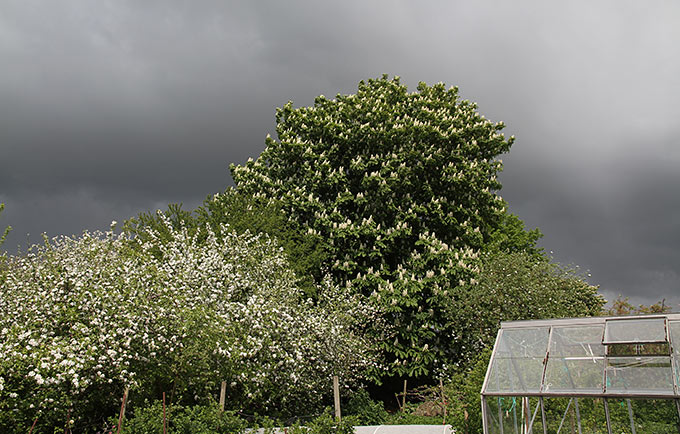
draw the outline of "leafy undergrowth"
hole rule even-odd
[[[273,432],[273,428],[286,426],[288,434],[332,434],[354,433],[353,426],[370,425],[406,425],[417,424],[440,425],[444,422],[441,416],[428,416],[417,413],[421,403],[410,403],[401,411],[391,413],[386,410],[382,402],[372,400],[366,391],[360,389],[352,395],[343,407],[342,421],[338,424],[335,419],[332,409],[328,406],[321,414],[294,420],[278,420],[232,411],[220,411],[218,404],[214,402],[206,405],[187,406],[175,405],[167,406],[164,411],[161,401],[137,409],[123,421],[121,433],[132,434],[163,433],[164,422],[169,434],[247,433],[261,427],[267,432]],[[117,432],[118,417],[110,417],[107,429]]]

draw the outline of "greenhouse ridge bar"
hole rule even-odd
[[[655,315],[580,318],[503,322],[498,333],[481,392],[484,434],[521,434],[533,432],[579,432],[630,432],[669,429],[680,430],[680,314],[671,313]]]

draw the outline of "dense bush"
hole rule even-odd
[[[348,293],[326,281],[316,304],[304,299],[276,242],[266,236],[238,235],[223,227],[219,238],[208,228],[190,235],[185,228],[175,229],[166,221],[168,237],[148,228],[145,241],[131,242],[125,235],[86,234],[78,238],[61,238],[18,257],[11,257],[0,300],[0,428],[26,429],[37,415],[41,426],[61,426],[68,420],[81,431],[101,425],[105,418],[116,411],[125,387],[131,387],[131,406],[144,399],[157,399],[164,390],[173,402],[189,404],[207,402],[218,392],[221,379],[228,381],[228,402],[234,406],[273,413],[319,407],[330,389],[331,375],[340,375],[349,385],[377,361],[364,338],[352,332],[360,323],[371,319],[372,312]]]
[[[343,414],[351,415],[354,420],[360,425],[380,425],[386,423],[390,416],[386,410],[383,403],[379,401],[374,401],[364,389],[359,389],[351,394],[350,398],[345,408],[343,408]]]
[[[447,421],[459,432],[471,434],[482,434],[482,428],[481,401],[480,395],[491,353],[490,349],[481,352],[468,369],[463,370],[455,373],[445,387],[445,391],[447,399],[447,408],[449,416]]]
[[[290,434],[354,434],[354,426],[356,422],[352,417],[345,417],[339,422],[336,421],[332,411],[330,408],[326,408],[324,412],[319,416],[305,423],[298,422],[286,430]]]
[[[168,434],[239,434],[252,432],[259,427],[264,428],[265,433],[280,432],[280,430],[274,431],[275,426],[283,426],[270,420],[264,420],[263,423],[249,422],[236,412],[221,412],[216,404],[212,403],[208,405],[184,407],[176,405],[166,407],[165,420]],[[343,418],[342,422],[337,422],[330,408],[326,408],[321,414],[304,422],[299,421],[285,428],[286,432],[293,434],[354,434],[353,426],[358,422],[354,417]],[[163,407],[158,403],[136,410],[133,416],[124,422],[122,434],[163,434]],[[118,423],[114,421],[111,425]]]
[[[168,434],[234,434],[244,432],[249,425],[244,419],[234,412],[221,412],[217,404],[211,404],[191,406],[171,405],[165,409],[165,421]],[[131,416],[124,421],[121,433],[126,434],[162,434],[164,423],[163,406],[158,400],[155,404],[145,407],[138,407]],[[111,425],[118,424],[116,419]]]

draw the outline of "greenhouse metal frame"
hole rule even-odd
[[[636,434],[640,427],[636,420],[636,411],[655,412],[666,411],[664,419],[677,418],[667,426],[680,430],[680,313],[649,315],[619,316],[501,322],[481,392],[483,434],[517,434],[558,432],[601,432],[612,434],[615,422],[618,433],[623,429],[621,423],[626,418],[625,431]],[[587,426],[583,411],[588,413],[588,421],[594,428]],[[550,415],[546,409],[546,401],[550,401]],[[571,415],[571,431],[567,427],[569,421]]]

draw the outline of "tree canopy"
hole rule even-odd
[[[450,340],[455,338],[447,308],[452,298],[465,296],[456,292],[456,288],[477,283],[481,253],[506,221],[506,204],[496,192],[502,187],[496,176],[503,167],[499,155],[509,150],[513,140],[502,135],[503,123],[491,122],[479,113],[475,104],[459,98],[457,88],[446,88],[443,83],[431,86],[421,83],[416,92],[409,92],[399,79],[384,77],[360,83],[356,95],[338,95],[333,99],[319,96],[312,107],[293,108],[290,102],[276,112],[278,140],[267,136],[265,149],[259,157],[241,166],[232,166],[232,175],[239,191],[252,197],[277,201],[301,232],[316,235],[327,242],[328,257],[323,264],[337,282],[365,295],[382,308],[386,319],[393,327],[393,336],[383,341],[383,349],[392,363],[391,372],[401,375],[419,376],[444,363],[458,360],[458,355],[451,352]]]

